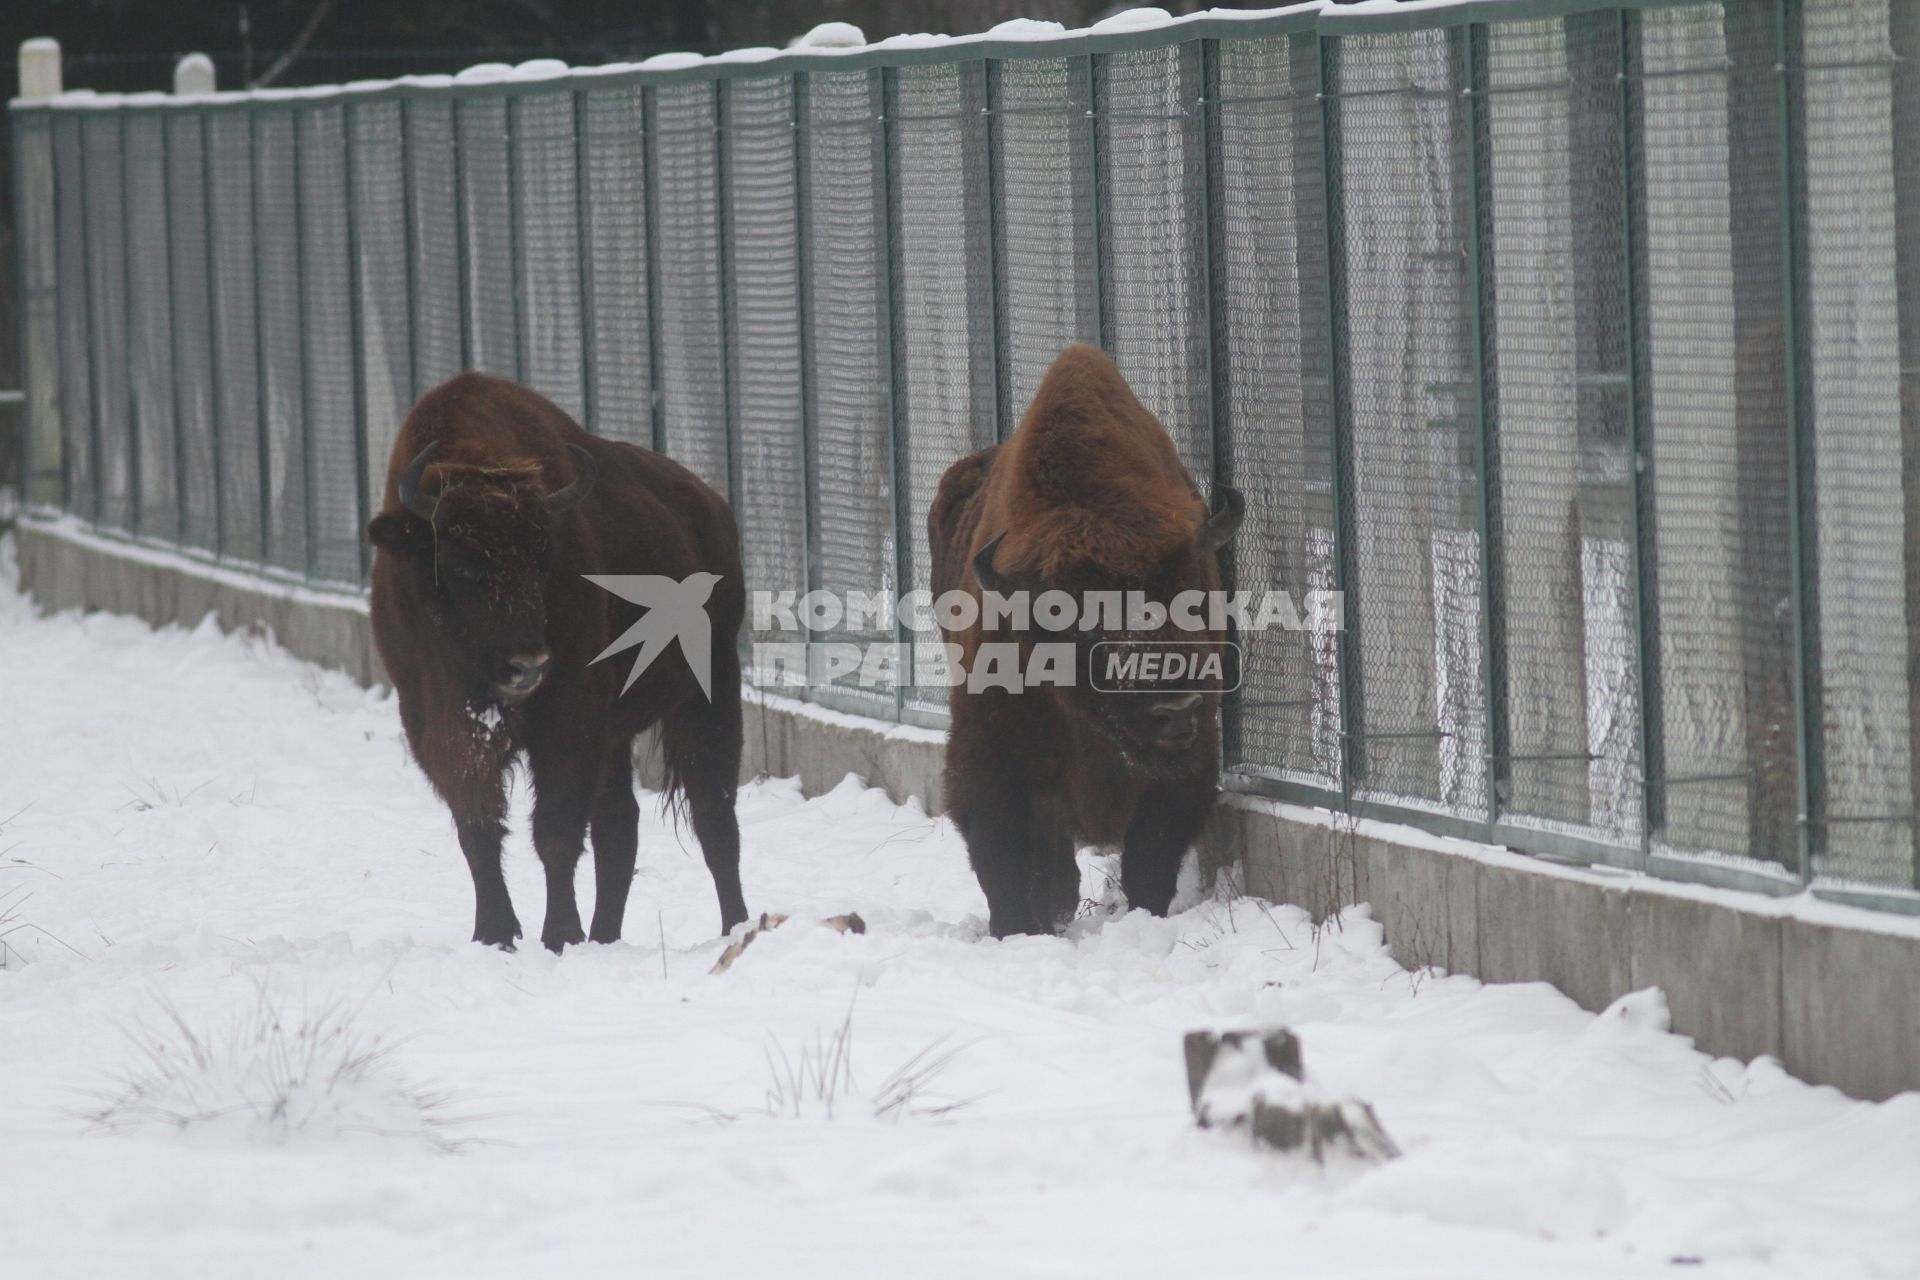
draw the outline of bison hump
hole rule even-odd
[[[1009,524],[1022,532],[1028,566],[1046,571],[1067,560],[1092,560],[1125,571],[1155,560],[1196,535],[1205,510],[1166,427],[1139,401],[1113,361],[1097,348],[1077,343],[1067,348],[1049,369],[1002,459]]]

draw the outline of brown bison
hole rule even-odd
[[[947,635],[970,673],[985,643],[1017,644],[1024,659],[1036,642],[1072,645],[1074,680],[1012,690],[997,685],[953,687],[946,770],[949,806],[988,902],[994,936],[1051,930],[1077,903],[1076,841],[1120,845],[1123,888],[1130,904],[1162,915],[1169,909],[1183,855],[1207,821],[1217,791],[1219,679],[1176,686],[1138,678],[1096,689],[1096,646],[1106,641],[1161,643],[1220,654],[1225,637],[1219,630],[1181,631],[1142,610],[1134,620],[1081,611],[1073,630],[1051,634],[985,616]],[[1160,422],[1140,404],[1111,359],[1095,348],[1075,344],[1054,361],[1018,429],[1005,443],[960,459],[945,474],[928,518],[935,598],[957,588],[970,594],[1065,591],[1078,603],[1119,591],[1166,607],[1183,591],[1220,589],[1216,552],[1232,537],[1244,510],[1239,494],[1222,486],[1210,513]]]
[[[659,724],[670,793],[683,797],[718,892],[723,931],[748,917],[739,881],[735,800],[742,741],[737,636],[746,605],[736,529],[728,504],[684,467],[652,451],[590,436],[549,400],[512,382],[466,372],[428,393],[409,414],[395,441],[381,513],[373,521],[372,627],[413,754],[451,812],[475,888],[474,940],[510,949],[522,933],[500,869],[508,766],[523,752],[534,785],[533,840],[546,875],[547,903],[541,941],[556,952],[569,943],[618,941],[636,860],[638,811],[632,784],[632,739]],[[677,646],[667,647],[623,692],[629,661],[594,662],[644,611],[585,579],[584,574],[642,574],[710,584],[711,699]],[[597,892],[590,931],[582,931],[573,877],[590,826]]]

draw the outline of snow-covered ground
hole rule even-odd
[[[1596,1019],[1547,987],[1401,972],[1363,908],[1317,933],[1294,908],[1208,898],[1169,921],[1094,911],[1066,937],[997,942],[952,828],[851,782],[812,802],[779,779],[743,791],[744,872],[751,906],[797,914],[715,977],[717,909],[703,863],[650,806],[624,945],[504,954],[468,945],[469,882],[445,815],[404,755],[394,703],[252,640],[97,616],[41,618],[0,579],[0,917],[0,1276],[543,1276],[592,1265],[629,1275],[1164,1276],[1255,1274],[1540,1277],[1650,1274],[1892,1276],[1920,1272],[1920,1094],[1872,1106],[1791,1080],[1773,1062],[1712,1061],[1666,1031],[1658,993],[1640,993]],[[1190,1028],[1274,1024],[1295,1028],[1322,1086],[1368,1099],[1406,1155],[1382,1168],[1327,1175],[1191,1125],[1179,1041]],[[507,871],[523,920],[540,918],[539,868],[517,829]],[[806,1073],[846,1026],[852,1073],[829,1108]],[[842,936],[809,922],[852,909],[868,922],[866,936]],[[143,1068],[142,1040],[172,1066]]]

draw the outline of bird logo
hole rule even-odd
[[[638,620],[596,656],[589,665],[633,647],[639,650],[621,692],[625,693],[671,642],[678,640],[683,656],[707,699],[712,701],[711,682],[712,648],[710,623],[705,606],[721,576],[699,571],[680,581],[663,575],[582,575],[585,579],[646,611]]]

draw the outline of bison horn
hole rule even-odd
[[[1216,485],[1214,492],[1215,502],[1211,513],[1199,532],[1196,542],[1197,550],[1203,555],[1217,552],[1233,538],[1245,514],[1245,501],[1239,490],[1223,485]]]
[[[550,512],[559,513],[577,505],[591,493],[597,483],[598,473],[597,465],[585,449],[576,444],[568,444],[569,449],[577,460],[578,476],[571,484],[547,496],[546,502]]]
[[[407,510],[427,521],[432,522],[436,501],[435,497],[422,495],[419,491],[419,485],[428,462],[439,447],[439,440],[428,443],[413,459],[398,479],[397,490],[400,501]]]
[[[979,550],[972,562],[975,577],[982,589],[1005,595],[1010,594],[1018,588],[1010,578],[999,573],[994,567],[995,554],[1007,534],[1003,532]]]

